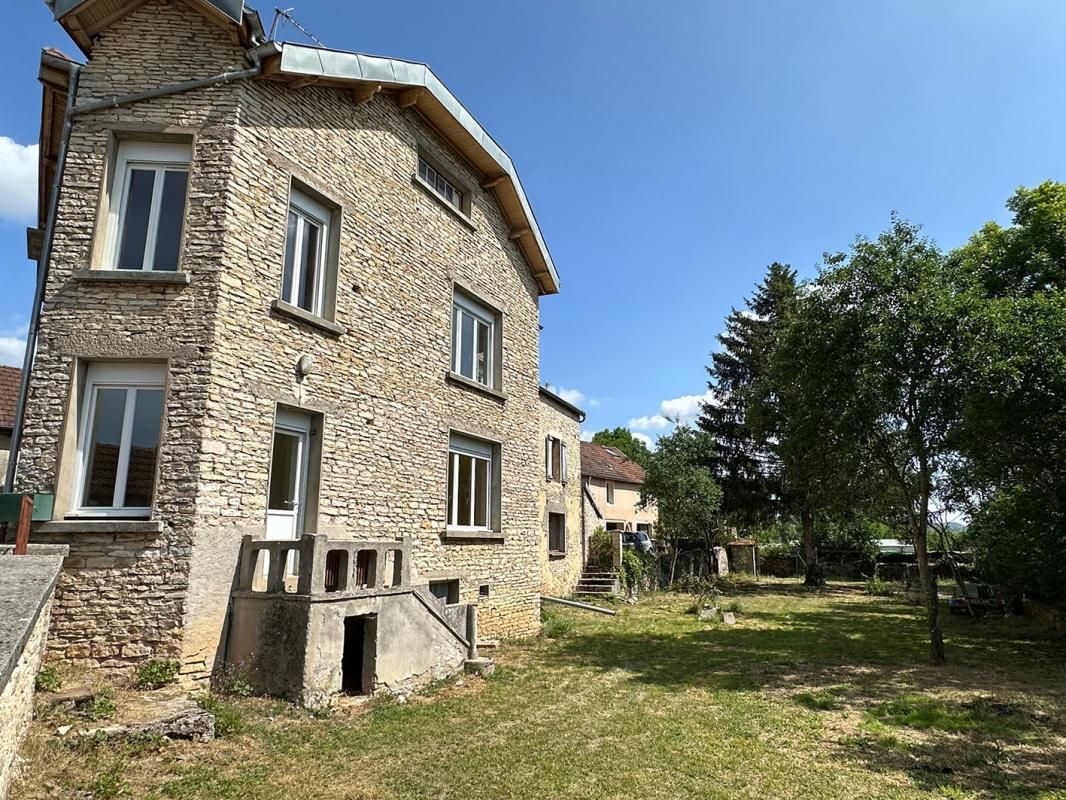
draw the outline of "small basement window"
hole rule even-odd
[[[448,580],[430,581],[429,586],[430,593],[445,605],[455,605],[459,603],[459,579]]]

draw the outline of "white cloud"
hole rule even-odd
[[[579,390],[546,384],[545,388],[567,402],[580,408],[587,407],[595,407],[599,406],[599,401],[587,397],[584,393]]]
[[[686,395],[661,401],[657,414],[634,418],[629,421],[628,428],[635,430],[657,430],[666,428],[676,421],[682,424],[692,424],[701,413],[703,403],[717,403],[712,391],[708,391],[701,395]]]
[[[580,437],[581,441],[591,442],[595,432],[586,430],[581,432]]]
[[[22,366],[26,343],[25,339],[9,336],[0,336],[0,364],[19,367]]]
[[[712,392],[709,390],[702,395],[688,395],[663,401],[660,405],[660,414],[672,419],[676,419],[685,424],[691,424],[702,413],[702,405],[713,401],[714,397]]]
[[[638,430],[646,430],[661,429],[666,427],[670,424],[670,420],[661,414],[657,414],[650,416],[644,416],[630,419],[627,426],[631,429]]]
[[[643,442],[649,449],[653,449],[653,441],[650,436],[646,435],[646,434],[634,431],[631,431],[633,437],[639,441]]]
[[[7,136],[0,136],[0,218],[18,222],[27,222],[32,220],[36,212],[37,200],[38,144],[22,146]]]

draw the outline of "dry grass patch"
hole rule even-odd
[[[217,698],[238,721],[231,737],[210,744],[102,745],[72,751],[54,736],[54,723],[38,723],[26,751],[32,772],[51,781],[23,780],[13,798],[124,797],[183,800],[239,798],[261,800],[367,800],[381,798],[551,798],[593,800],[677,798],[1011,798],[1066,800],[1066,645],[1041,638],[1042,631],[1025,620],[946,620],[950,664],[939,669],[926,665],[921,612],[894,598],[867,596],[860,585],[834,585],[826,592],[811,592],[790,583],[739,585],[726,602],[738,601],[743,611],[736,626],[709,625],[686,613],[691,596],[656,595],[609,618],[561,610],[570,630],[563,638],[534,640],[501,648],[494,677],[443,683],[405,704],[376,701],[321,718],[271,700]]]

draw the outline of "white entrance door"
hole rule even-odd
[[[268,504],[266,530],[266,539],[289,540],[297,539],[303,532],[304,508],[306,499],[308,452],[308,441],[310,433],[310,417],[293,412],[278,410],[273,440],[268,492]],[[290,554],[286,571],[288,575],[293,572],[294,560]]]

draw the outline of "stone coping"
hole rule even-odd
[[[55,520],[36,524],[33,529],[35,533],[48,534],[93,534],[120,533],[159,534],[163,532],[163,524],[161,520],[101,519],[73,519]]]
[[[276,299],[271,302],[270,308],[273,313],[305,324],[337,337],[343,336],[348,331],[344,325],[326,319],[282,300]]]
[[[378,597],[414,593],[415,587],[411,586],[398,586],[378,589],[371,588],[348,591],[339,591],[324,593],[302,594],[294,592],[281,592],[237,590],[232,593],[233,598],[271,600],[285,600],[291,602],[314,603],[332,602],[371,599]]]
[[[503,392],[495,389],[468,378],[458,373],[451,371],[447,371],[445,375],[445,380],[451,384],[474,390],[483,394],[502,403],[506,402],[508,396]]]
[[[0,554],[0,690],[6,686],[21,657],[26,643],[37,623],[43,609],[52,594],[62,569],[66,548],[39,548],[31,545],[28,555],[14,556],[7,547]]]
[[[86,282],[98,281],[102,282],[135,283],[154,285],[169,285],[184,286],[190,283],[190,274],[183,271],[126,270],[112,269],[79,269],[72,272],[72,276],[74,280]]]

